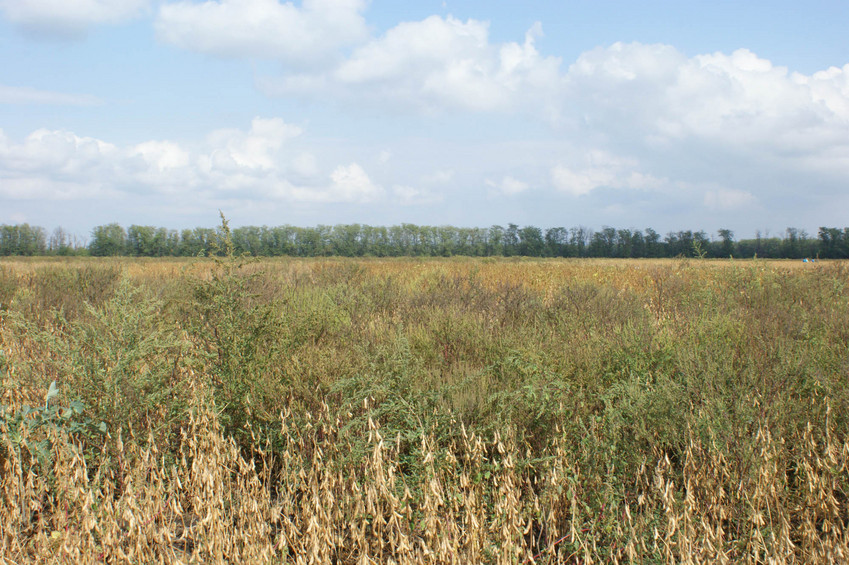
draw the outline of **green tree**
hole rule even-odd
[[[545,243],[547,250],[547,255],[555,257],[564,257],[568,255],[568,231],[562,227],[548,228],[545,233]]]
[[[331,253],[335,255],[350,257],[362,256],[365,252],[365,246],[362,240],[362,227],[358,224],[352,224],[348,225],[338,225],[333,227],[330,237],[330,245]]]
[[[604,226],[602,231],[594,233],[591,238],[588,251],[591,257],[613,257],[616,243],[616,231],[613,227]]]
[[[570,228],[570,246],[573,250],[573,254],[578,257],[584,257],[587,253],[587,248],[593,236],[592,230],[583,226]]]
[[[505,231],[503,227],[499,225],[493,225],[488,229],[487,248],[487,255],[504,255],[504,235]]]
[[[123,227],[116,223],[112,223],[104,226],[97,226],[92,232],[92,240],[88,247],[92,256],[114,256],[126,254],[126,233]]]
[[[147,256],[149,257],[157,255],[155,242],[156,230],[155,226],[146,226],[132,225],[127,229],[126,238],[126,252],[133,256]]]
[[[541,229],[534,226],[526,226],[521,229],[519,233],[520,242],[519,247],[519,251],[520,255],[537,257],[542,256],[545,245]]]
[[[824,258],[838,258],[842,239],[842,232],[836,228],[819,227],[820,251],[820,256]]]
[[[0,226],[0,255],[23,255],[27,256],[44,254],[46,250],[46,234],[43,228],[24,223],[16,225],[4,225]]]
[[[645,255],[648,257],[660,257],[663,253],[662,247],[660,241],[660,234],[651,228],[646,228],[645,233]]]
[[[732,257],[734,250],[734,231],[724,228],[717,231],[721,241],[718,255],[722,257]]]
[[[628,258],[633,256],[634,249],[633,242],[633,233],[628,229],[619,229],[616,233],[616,249],[615,256],[617,257]]]
[[[504,255],[507,256],[515,255],[518,251],[519,239],[518,231],[519,227],[517,224],[509,223],[507,228],[505,231],[503,240],[504,242]]]
[[[457,228],[445,225],[437,227],[437,243],[436,254],[439,256],[447,257],[455,254],[455,250],[457,239]]]

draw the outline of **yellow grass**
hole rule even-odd
[[[224,279],[219,265],[182,260],[20,259],[1,263],[19,285],[8,310],[0,313],[0,365],[6,418],[0,426],[0,562],[11,563],[849,563],[849,437],[846,414],[849,367],[846,342],[849,293],[845,267],[835,262],[651,260],[272,259],[234,269],[236,279]],[[160,369],[173,387],[170,398],[151,401],[150,412],[100,435],[66,427],[61,416],[30,428],[7,417],[43,403],[48,380],[60,380],[62,408],[93,385],[70,367],[85,371],[95,355],[113,364],[91,367],[94,376],[123,374],[125,388]],[[42,274],[56,268],[114,267],[136,292],[120,304],[121,283],[71,319],[53,318],[35,306],[66,303],[43,288]],[[189,293],[220,281],[248,281],[245,293],[227,295],[237,302],[233,321],[218,309],[196,318],[203,303]],[[155,299],[162,305],[145,318],[141,337],[120,323]],[[259,323],[265,304],[274,304],[273,333],[240,333]],[[262,351],[228,353],[226,339],[241,339],[262,339]],[[131,350],[145,335],[159,336],[150,349]],[[138,384],[131,402],[144,403],[151,391]],[[127,341],[100,343],[94,329]],[[219,382],[226,375],[246,389]],[[46,446],[48,458],[39,459],[37,445]],[[666,418],[682,418],[677,429]]]

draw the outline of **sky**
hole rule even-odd
[[[88,237],[93,227],[114,222],[180,228],[217,225],[220,209],[233,225],[416,224],[482,227],[515,223],[521,226],[655,229],[660,231],[733,229],[739,239],[760,233],[779,236],[790,226],[816,233],[819,226],[849,226],[849,3],[844,0],[561,1],[201,0],[0,0],[0,224],[28,223]]]

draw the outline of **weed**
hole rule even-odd
[[[845,561],[849,550],[849,299],[844,266],[806,268],[775,262],[645,261],[372,259],[259,260],[236,254],[224,218],[213,257],[192,261],[14,261],[0,269],[0,291],[11,297],[0,317],[0,373],[3,409],[0,425],[0,556],[11,562],[60,562],[527,563],[828,563]]]

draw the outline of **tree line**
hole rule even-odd
[[[849,258],[849,228],[820,227],[817,236],[812,236],[797,228],[787,228],[780,237],[758,232],[755,238],[735,240],[732,230],[720,229],[713,238],[703,231],[676,231],[662,235],[652,229],[618,229],[606,226],[598,231],[585,227],[556,227],[544,229],[510,223],[506,226],[494,225],[488,228],[469,228],[404,224],[386,227],[355,224],[310,227],[282,226],[247,226],[231,229],[231,237],[236,252],[260,256],[287,256],[310,257],[320,256],[377,257],[406,256],[476,256],[589,257],[633,258],[692,257],[711,258],[746,257],[777,258]],[[27,224],[0,225],[0,256],[25,255],[75,255],[152,257],[209,255],[217,253],[221,234],[220,228],[169,229],[162,227],[133,225],[126,229],[117,223],[94,227],[87,244],[58,227],[49,236],[44,228]]]

